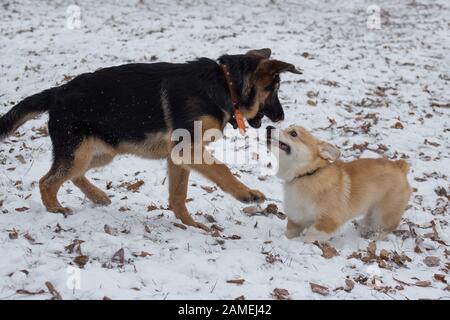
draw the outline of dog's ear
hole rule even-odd
[[[271,49],[269,48],[264,48],[262,49],[257,49],[251,50],[246,53],[246,55],[251,55],[266,59],[269,59],[271,55]]]
[[[302,71],[297,69],[296,68],[293,64],[290,64],[282,61],[276,60],[267,60],[260,63],[260,70],[264,73],[272,75],[279,74],[285,72],[289,72],[297,74],[302,74]]]
[[[340,156],[340,150],[335,146],[329,143],[322,141],[321,141],[318,146],[319,156],[324,159],[326,160],[333,161],[337,160]]]

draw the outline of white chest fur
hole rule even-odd
[[[304,227],[308,227],[312,225],[317,218],[318,210],[307,194],[301,192],[301,188],[294,183],[284,183],[284,203],[285,211],[288,217],[295,223]]]

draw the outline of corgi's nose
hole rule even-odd
[[[267,126],[266,129],[266,133],[267,137],[270,137],[273,130],[277,129],[276,128],[272,126]]]

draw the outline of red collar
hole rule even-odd
[[[230,72],[228,66],[225,64],[220,64],[220,66],[222,70],[227,83],[228,88],[230,96],[234,109],[234,117],[238,126],[241,135],[244,135],[246,131],[244,119],[239,109],[239,100],[236,91],[235,87],[235,83],[232,81]]]

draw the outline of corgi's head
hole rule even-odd
[[[266,127],[268,148],[278,157],[279,166],[277,176],[284,180],[291,181],[296,177],[313,171],[324,166],[328,165],[330,161],[336,161],[340,156],[340,152],[338,148],[327,142],[319,140],[302,127],[292,125],[283,130],[278,130],[271,126]]]

